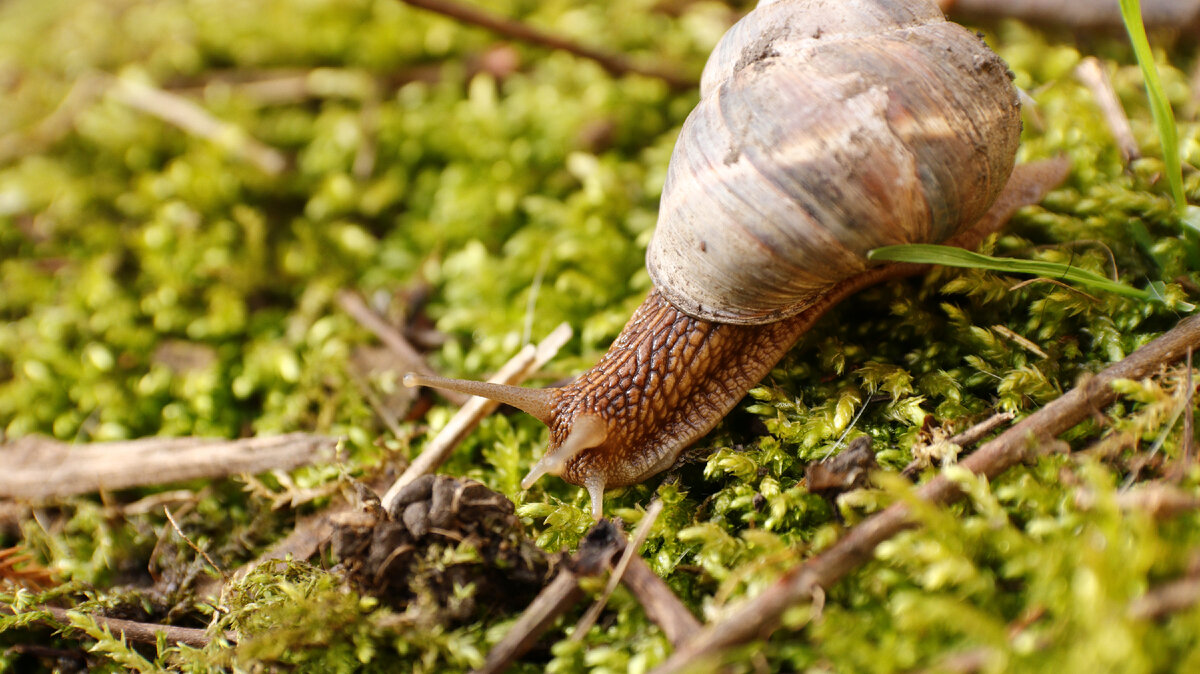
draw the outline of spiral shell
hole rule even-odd
[[[943,241],[978,219],[993,202],[1012,170],[1021,127],[1018,98],[1005,64],[976,35],[944,19],[937,7],[924,0],[780,0],[761,4],[724,35],[706,65],[701,84],[701,101],[684,124],[670,163],[647,265],[655,284],[671,303],[689,315],[718,322],[752,324],[774,321],[801,312],[831,286],[867,269],[866,251],[885,245]]]

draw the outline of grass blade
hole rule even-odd
[[[955,247],[931,244],[906,244],[878,248],[869,252],[867,257],[871,260],[945,265],[955,267],[984,269],[1004,273],[1030,274],[1053,279],[1072,282],[1121,296],[1148,301],[1163,301],[1161,293],[1141,290],[1080,268],[1054,262],[993,257]],[[1179,303],[1176,307],[1188,311],[1194,308],[1191,304]]]
[[[1166,176],[1175,202],[1175,213],[1181,217],[1187,204],[1183,190],[1181,160],[1179,152],[1176,122],[1162,85],[1143,23],[1139,0],[1119,0],[1122,16],[1136,57],[1142,73],[1153,118],[1161,143]]]

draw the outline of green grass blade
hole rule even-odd
[[[1072,282],[1118,295],[1146,301],[1162,301],[1162,294],[1135,288],[1083,269],[1059,263],[1011,258],[998,258],[955,247],[931,244],[905,244],[878,248],[869,252],[867,257],[871,260],[931,264],[967,268],[976,268],[1005,273],[1029,274],[1059,280]],[[1180,303],[1177,308],[1190,311],[1193,306]]]
[[[1175,203],[1175,214],[1182,216],[1186,205],[1183,188],[1181,163],[1175,119],[1161,82],[1143,23],[1139,0],[1119,0],[1122,16],[1143,76],[1153,118],[1161,143],[1166,175]]]

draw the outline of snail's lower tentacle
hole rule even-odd
[[[689,316],[667,302],[657,290],[652,290],[602,359],[592,368],[566,387],[555,389],[550,452],[566,440],[579,413],[602,418],[608,427],[604,442],[581,452],[566,462],[561,477],[572,483],[588,487],[595,501],[598,480],[608,488],[639,482],[671,466],[681,451],[711,430],[829,309],[860,290],[884,281],[918,274],[928,269],[928,265],[894,263],[881,265],[833,286],[806,310],[790,318],[761,325],[720,324]],[[1018,166],[994,206],[978,223],[954,239],[952,244],[974,248],[987,236],[999,229],[1019,207],[1035,203],[1066,176],[1066,161],[1051,161]]]
[[[828,310],[856,292],[881,282],[922,273],[928,265],[892,263],[875,267],[830,287],[799,315],[758,326],[717,323],[688,315],[668,302],[657,289],[652,290],[598,364],[564,388],[532,390],[426,377],[405,379],[409,384],[423,383],[490,397],[518,406],[547,423],[551,431],[550,447],[522,484],[527,488],[544,473],[561,475],[567,481],[587,488],[593,500],[593,513],[600,516],[603,489],[637,483],[672,466],[681,451],[712,429]],[[951,240],[951,244],[974,249],[985,237],[999,229],[1020,206],[1035,203],[1066,176],[1066,161],[1051,161],[1018,166],[990,211],[973,226]]]

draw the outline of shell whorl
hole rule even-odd
[[[1012,171],[1020,130],[1019,104],[1005,64],[974,34],[949,21],[927,0],[777,0],[753,10],[723,37],[704,68],[700,103],[685,122],[670,162],[657,226],[647,254],[647,267],[658,288],[671,303],[689,315],[724,323],[753,324],[770,322],[804,311],[829,287],[866,269],[865,253],[872,248],[902,243],[943,241],[978,219],[994,200]]]

